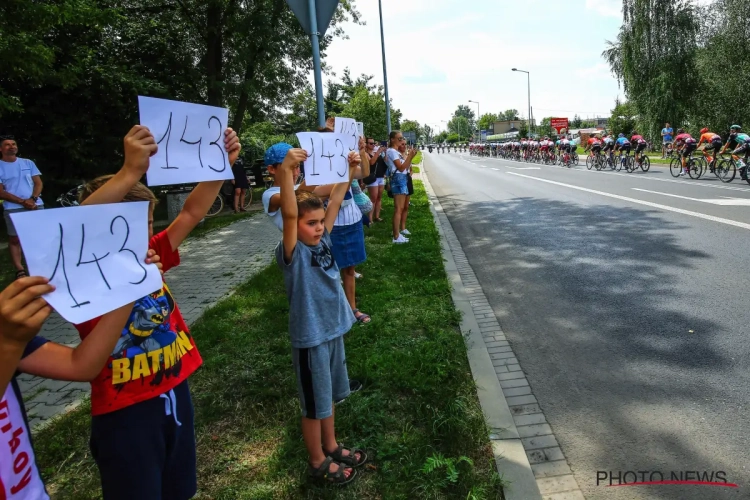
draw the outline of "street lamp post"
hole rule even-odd
[[[384,41],[383,21],[382,12],[382,5],[381,0],[378,1],[379,6],[380,24],[381,40],[382,58],[384,78],[385,99],[386,109],[386,114],[387,128],[389,135],[391,131],[391,124],[390,105],[388,87],[387,76],[386,61]]]
[[[526,73],[527,75],[528,97],[528,113],[527,117],[528,129],[530,133],[532,129],[531,115],[530,96],[530,74],[528,71],[522,70],[516,68],[512,68],[512,71]]]
[[[479,102],[477,101],[469,100],[468,102],[477,104],[477,126],[478,138],[478,142],[481,143],[481,130],[479,124],[480,117],[479,106]]]

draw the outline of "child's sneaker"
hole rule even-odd
[[[402,235],[399,235],[399,237],[395,239],[393,239],[393,243],[396,244],[408,243],[409,240]]]
[[[411,235],[410,231],[408,229],[404,229],[402,230],[401,230],[400,234],[407,236]]]

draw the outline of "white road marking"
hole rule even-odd
[[[701,199],[666,193],[637,188],[632,188],[633,190],[677,198],[723,206],[750,206],[750,199],[735,198],[723,197],[719,199]]]
[[[749,189],[742,187],[735,187],[724,185],[715,185],[700,181],[685,181],[674,179],[664,179],[641,175],[625,174],[606,170],[602,171],[590,170],[585,169],[585,157],[581,156],[582,164],[577,168],[571,168],[567,170],[578,172],[583,172],[597,174],[615,175],[651,181],[655,181],[682,184],[701,187],[728,190],[741,191],[746,193],[750,193]],[[500,158],[487,157],[483,157],[484,160],[488,160],[504,162],[512,162],[516,163],[527,164],[527,162]],[[550,168],[562,169],[562,167],[555,165],[539,165]],[[510,168],[520,168],[518,167],[512,167],[505,165]],[[537,169],[540,167],[529,167]]]
[[[531,176],[513,172],[507,172],[507,174],[521,177],[560,186],[582,191],[602,196],[621,200],[650,207],[673,212],[715,222],[750,230],[750,224],[748,224],[732,220],[718,217],[659,204],[596,190],[554,181]]]

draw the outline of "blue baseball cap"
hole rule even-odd
[[[282,163],[289,150],[294,148],[290,144],[282,142],[273,145],[268,148],[265,153],[264,160],[264,164],[268,166]]]

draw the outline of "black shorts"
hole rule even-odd
[[[593,146],[592,144],[591,151],[593,151],[595,153],[599,153],[601,150],[601,145],[599,144],[594,144]]]
[[[638,143],[636,147],[635,152],[638,153],[643,152],[646,148],[647,144],[645,142],[643,143]]]
[[[602,149],[604,152],[608,151],[613,150],[614,146],[613,142],[608,144],[604,144],[603,149]]]
[[[697,147],[697,143],[688,143],[687,145],[686,143],[682,152],[682,157],[684,158],[688,157],[691,153],[695,151]]]
[[[749,154],[750,150],[750,144],[749,144],[745,142],[740,144],[733,150],[732,154],[739,154],[744,152]]]
[[[90,444],[92,456],[100,471],[103,495],[107,500],[158,499],[188,499],[193,497],[197,492],[196,453],[193,407],[187,379],[173,389],[173,396],[155,397],[112,412],[92,417]]]
[[[619,147],[620,151],[624,152],[629,153],[631,149],[631,145],[623,145]]]
[[[710,150],[716,151],[720,150],[723,144],[722,140],[719,138],[711,141],[706,144],[705,149],[705,150],[709,151]]]

